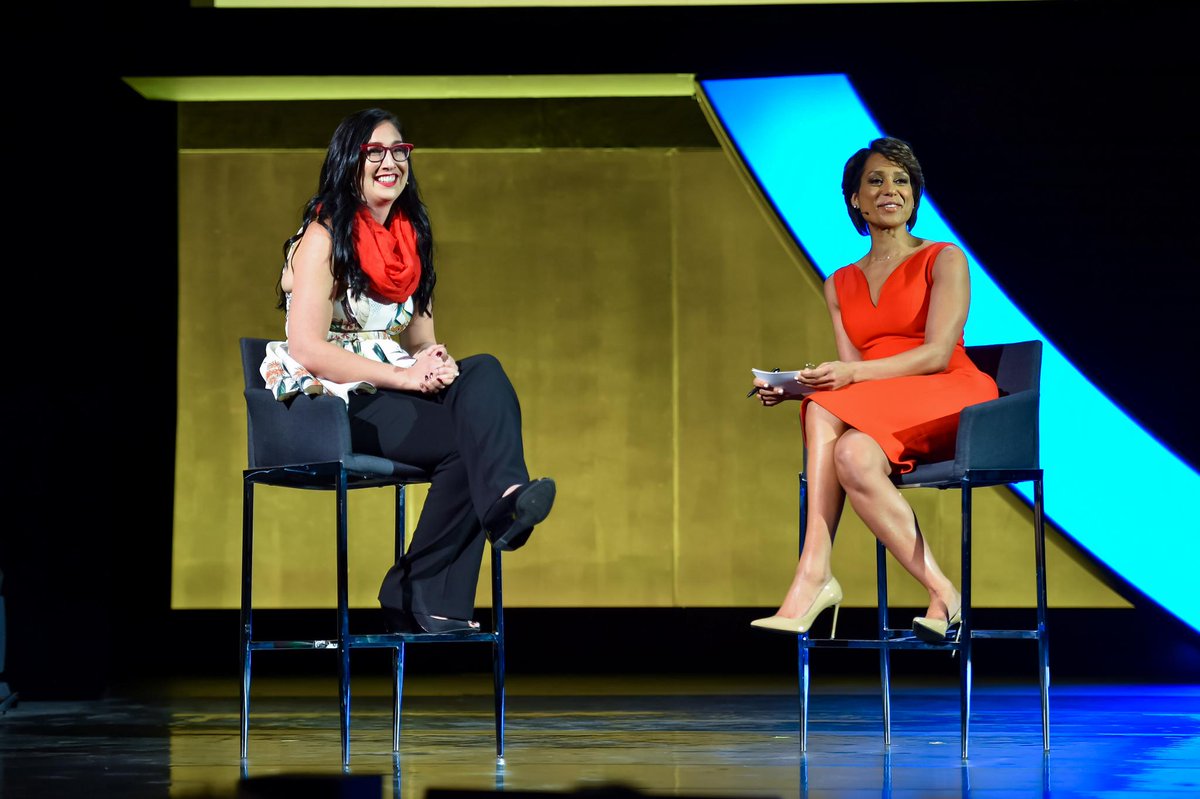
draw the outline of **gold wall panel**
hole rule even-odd
[[[487,351],[501,359],[521,398],[530,472],[557,478],[560,493],[554,512],[524,549],[505,556],[506,603],[514,607],[773,606],[781,599],[796,559],[797,472],[802,449],[796,404],[766,410],[747,398],[751,366],[787,368],[833,355],[833,343],[817,277],[783,240],[724,153],[716,148],[422,150],[414,161],[437,241],[436,331],[457,357]],[[172,604],[177,608],[233,608],[239,601],[241,474],[247,460],[237,341],[240,336],[282,337],[283,317],[273,303],[283,241],[295,228],[320,166],[321,151],[185,150],[180,155],[179,393]],[[256,605],[260,607],[329,607],[334,596],[332,495],[259,487],[256,508]],[[1029,510],[1006,489],[977,491],[975,589],[979,605],[1029,606],[1033,599]],[[351,493],[351,604],[370,608],[391,556],[392,493],[381,488]],[[1048,552],[1052,606],[1126,606],[1054,536]],[[833,562],[851,605],[874,606],[874,540],[848,508]],[[958,494],[911,490],[909,496],[947,572],[957,575]],[[892,602],[923,606],[921,590],[906,574],[893,572]],[[486,561],[477,597],[481,606],[489,600]],[[412,487],[409,528],[425,492]]]

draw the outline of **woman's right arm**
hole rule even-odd
[[[327,340],[333,313],[334,280],[331,269],[332,257],[332,243],[328,231],[317,222],[308,225],[285,270],[283,288],[292,292],[288,316],[288,349],[291,355],[315,376],[339,383],[367,381],[381,388],[427,392],[436,389],[432,381],[423,376],[435,370],[432,356],[419,357],[411,368],[402,368],[363,357]]]
[[[840,304],[837,293],[834,273],[824,280],[823,289],[834,335],[839,360],[824,362],[815,367],[801,370],[796,380],[807,387],[827,390],[841,387],[852,381],[853,370],[863,360],[861,354],[851,341],[845,330],[840,311]]]
[[[844,362],[855,362],[863,360],[861,354],[851,342],[849,337],[845,330],[840,313],[840,307],[833,275],[832,274],[824,281],[824,293],[827,306],[831,319],[839,359]]]

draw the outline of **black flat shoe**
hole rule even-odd
[[[405,610],[382,606],[385,618],[385,624],[388,634],[411,633],[479,632],[480,626],[478,621],[442,617],[426,614],[415,613]]]
[[[483,521],[483,526],[494,548],[505,551],[518,549],[526,543],[534,527],[547,517],[553,505],[556,494],[556,484],[552,478],[539,478],[518,488],[494,504]]]
[[[417,613],[412,613],[412,617],[424,633],[476,632],[480,631],[480,623],[473,620],[457,619]]]

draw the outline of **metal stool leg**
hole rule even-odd
[[[500,550],[492,549],[492,578],[493,588],[492,607],[494,632],[493,655],[494,701],[496,744],[496,761],[498,766],[505,765],[505,721],[506,705],[505,682],[505,635],[502,588],[501,555]]]
[[[891,743],[890,728],[890,649],[888,645],[888,598],[886,560],[887,552],[883,544],[877,540],[877,596],[878,618],[878,637],[881,642],[880,649],[880,663],[884,746],[889,748]]]
[[[970,709],[972,681],[972,641],[971,632],[972,616],[971,593],[971,529],[972,489],[969,477],[964,477],[961,491],[962,511],[962,540],[961,544],[962,580],[962,598],[961,619],[959,631],[960,681],[961,753],[962,760],[968,759]]]
[[[800,751],[803,753],[807,752],[808,715],[807,714],[809,694],[809,649],[808,645],[809,637],[808,633],[803,633],[798,636],[798,660],[800,735]]]
[[[1043,512],[1043,481],[1039,479],[1034,481],[1034,508],[1037,608],[1037,626],[1040,692],[1044,752],[1050,750],[1049,733],[1049,703],[1048,699],[1050,682],[1046,617],[1047,598],[1046,591],[1044,519]]]
[[[800,734],[800,751],[806,754],[807,748],[809,682],[809,633],[802,633],[798,639],[798,667]],[[802,555],[805,541],[807,513],[807,481],[805,472],[800,472],[799,477],[798,517],[799,531],[799,548],[798,557]],[[807,463],[807,454],[805,450],[803,462]]]
[[[254,483],[244,479],[243,486],[243,536],[240,635],[240,649],[242,672],[242,678],[240,690],[240,756],[243,761],[247,758],[248,740],[248,722],[252,657],[251,645],[252,637],[252,596]]]
[[[392,742],[394,754],[399,752],[402,716],[402,705],[405,658],[405,644],[402,640],[392,651],[392,681],[393,699]],[[395,487],[394,524],[394,561],[398,562],[406,550],[406,488],[404,484],[399,484]]]
[[[349,761],[350,698],[350,652],[349,639],[347,527],[347,471],[342,467],[337,477],[337,531],[336,535],[337,585],[338,665],[340,710],[340,730],[343,767],[348,767]]]

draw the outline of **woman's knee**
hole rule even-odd
[[[463,361],[475,364],[475,368],[502,368],[500,361],[496,357],[489,353],[480,353],[471,355]]]
[[[470,355],[459,363],[461,374],[488,374],[506,377],[503,367],[498,358],[488,353]]]
[[[857,430],[849,430],[838,439],[834,452],[834,463],[841,485],[850,490],[861,488],[881,478],[886,479],[886,460],[879,445],[869,436]]]
[[[498,358],[488,353],[470,355],[459,362],[460,376],[456,382],[460,382],[489,391],[513,391],[511,382]]]

